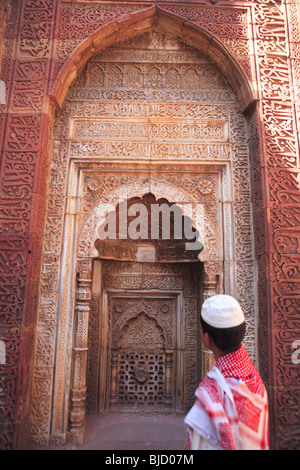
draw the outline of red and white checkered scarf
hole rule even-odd
[[[263,396],[265,389],[264,385],[261,378],[251,360],[243,345],[241,345],[238,350],[220,357],[217,362],[216,366],[225,378],[235,378],[243,381],[247,386],[252,393],[256,394],[258,393]]]
[[[268,405],[267,396],[263,382],[244,347],[240,346],[237,351],[220,357],[215,366],[207,375],[196,391],[196,401],[186,418],[186,422],[192,429],[196,429],[204,438],[223,450],[256,449],[266,450],[269,446],[268,437]]]

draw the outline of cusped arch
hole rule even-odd
[[[105,218],[108,213],[115,211],[117,204],[123,201],[128,200],[134,197],[141,197],[151,192],[157,199],[166,199],[170,202],[175,204],[181,209],[183,214],[187,216],[191,219],[193,226],[198,232],[199,236],[198,239],[204,247],[199,256],[199,260],[204,262],[210,259],[219,259],[218,245],[214,227],[205,211],[204,206],[198,202],[196,198],[180,189],[174,185],[169,183],[151,178],[151,179],[136,181],[123,185],[101,199],[93,208],[84,223],[80,234],[78,248],[78,258],[93,258],[97,256],[97,251],[95,248],[95,243],[97,239],[97,229],[105,222]]]
[[[158,323],[156,319],[149,316],[146,312],[142,310],[136,316],[132,318],[124,325],[120,331],[118,339],[118,344],[122,347],[126,346],[137,347],[141,345],[141,344],[146,345],[147,344],[153,347],[157,346],[164,347],[165,345],[165,338],[164,333],[162,327]]]
[[[117,332],[116,340],[119,345],[120,341],[119,338],[122,338],[123,334],[122,332],[126,331],[126,326],[135,320],[140,314],[142,312],[153,322],[155,322],[156,328],[159,332],[160,337],[163,338],[163,344],[167,347],[172,347],[172,329],[171,331],[172,326],[167,322],[165,323],[164,328],[160,325],[157,319],[153,315],[153,311],[150,305],[142,301],[142,302],[129,308],[126,312],[119,316],[119,318],[115,324],[115,328]],[[113,344],[113,348],[118,345]]]
[[[130,38],[150,31],[154,29],[162,33],[171,34],[185,43],[194,47],[206,55],[218,68],[232,88],[243,112],[257,99],[257,93],[253,85],[246,76],[243,70],[225,45],[215,36],[200,26],[179,16],[175,13],[167,12],[158,6],[153,6],[134,12],[129,12],[117,21],[114,20],[105,24],[75,48],[60,71],[49,95],[50,100],[55,103],[57,107],[61,108],[69,88],[88,60],[95,54],[107,47]]]

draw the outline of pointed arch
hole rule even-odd
[[[232,88],[243,112],[258,98],[255,84],[249,81],[244,72],[229,50],[224,46],[218,38],[203,28],[173,13],[164,11],[160,6],[154,6],[122,16],[121,20],[109,22],[102,26],[88,38],[75,48],[60,71],[50,91],[49,98],[57,107],[61,108],[69,88],[76,78],[78,74],[91,57],[103,49],[113,44],[155,29],[161,32],[170,34],[201,51],[217,66]]]
[[[148,313],[142,310],[133,317],[129,319],[122,327],[120,330],[118,340],[120,347],[129,346],[133,346],[138,347],[142,338],[142,341],[151,346],[158,345],[161,347],[165,347],[165,338],[163,328],[159,324],[156,318],[151,317]],[[148,340],[146,343],[146,337]]]
[[[94,246],[97,238],[97,228],[102,225],[108,212],[114,211],[116,206],[120,201],[129,199],[132,197],[140,197],[150,192],[158,199],[165,198],[167,193],[169,199],[173,202],[190,218],[193,223],[193,227],[198,231],[200,241],[205,249],[199,254],[199,260],[204,262],[210,259],[218,259],[218,249],[213,226],[202,205],[198,203],[197,199],[171,184],[158,180],[152,179],[138,183],[132,183],[122,186],[107,196],[105,202],[99,201],[91,211],[84,223],[79,236],[78,249],[78,259],[91,258],[97,256],[97,251]]]

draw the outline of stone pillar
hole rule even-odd
[[[118,351],[113,350],[111,353],[111,373],[110,394],[110,406],[111,408],[116,406],[117,405],[118,397],[118,392],[117,383],[118,373],[117,375],[118,369]]]
[[[166,361],[165,366],[165,395],[165,405],[168,407],[172,407],[172,380],[173,360],[173,353],[171,352],[166,352],[165,361]]]
[[[80,272],[77,281],[77,291],[75,311],[75,315],[73,355],[73,370],[71,388],[70,434],[70,438],[79,444],[83,443],[85,432],[85,411],[86,389],[86,370],[87,362],[88,340],[88,327],[91,296],[91,278],[85,278]]]
[[[219,263],[205,263],[204,268],[204,274],[202,284],[202,291],[203,301],[210,297],[219,293],[218,281],[220,277],[219,273],[220,271]],[[212,368],[215,363],[214,357],[212,352],[208,350],[203,347],[202,358],[202,378],[204,378],[208,371],[212,369]]]

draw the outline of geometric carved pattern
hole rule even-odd
[[[151,409],[154,406],[165,404],[165,356],[164,351],[157,350],[152,352],[141,352],[132,350],[128,351],[121,350],[119,354],[118,400],[118,404],[123,409],[128,406],[135,408],[143,404],[143,410]]]
[[[194,399],[194,391],[202,371],[201,360],[201,344],[197,339],[195,327],[197,323],[197,299],[200,294],[201,285],[194,281],[196,277],[201,278],[200,263],[151,263],[125,262],[105,260],[101,262],[102,280],[102,301],[103,309],[99,308],[99,303],[94,303],[96,310],[92,311],[90,330],[94,332],[89,342],[89,352],[87,376],[88,387],[87,396],[90,413],[115,409],[122,411],[133,409],[138,411],[153,412],[160,410],[182,412],[189,409]],[[104,337],[100,343],[99,322],[105,332]],[[95,407],[95,392],[99,398],[99,405]],[[98,372],[94,365],[101,357]],[[98,393],[97,388],[100,382],[100,387]]]
[[[158,330],[163,330],[157,325],[155,325],[155,322],[149,318],[142,311],[136,318],[131,320],[125,327],[122,327],[127,330],[123,332],[119,338],[119,343],[121,348],[127,347],[132,348],[141,348],[143,344],[147,349],[150,345],[158,347],[159,345],[163,346],[164,340],[163,332]]]
[[[118,365],[112,361],[112,368],[117,367],[117,380],[118,386],[117,397],[113,397],[113,406],[121,410],[138,408],[144,411],[155,410],[160,405],[168,406],[170,401],[170,391],[166,391],[166,353],[165,348],[166,344],[165,335],[172,336],[168,342],[176,345],[176,329],[166,330],[166,321],[170,321],[172,326],[175,319],[174,302],[159,301],[154,299],[142,302],[148,313],[140,310],[140,306],[128,310],[125,305],[134,301],[118,299],[118,303],[113,302],[115,314],[110,319],[112,342],[115,346],[118,345]],[[156,309],[164,310],[168,311],[159,316],[155,315]],[[167,318],[160,322],[162,326],[158,323],[158,319],[164,318],[167,314]],[[175,387],[174,383],[169,383],[169,387]],[[174,389],[172,395],[177,394]],[[117,327],[122,324],[121,330]],[[169,375],[171,371],[167,370]],[[110,375],[113,377],[113,371]]]

